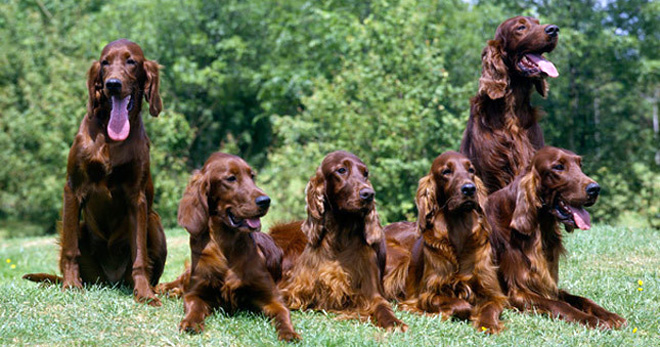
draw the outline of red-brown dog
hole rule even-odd
[[[617,328],[627,323],[622,317],[606,310],[589,299],[572,295],[558,288],[558,278],[559,258],[564,252],[560,222],[568,232],[576,227],[585,230],[591,227],[589,213],[583,208],[595,204],[601,187],[581,171],[581,157],[569,151],[553,147],[544,147],[536,153],[527,169],[510,184],[490,196],[486,206],[487,215],[493,230],[490,238],[496,254],[496,262],[499,266],[499,279],[511,305],[522,311],[534,310],[568,321],[581,323],[590,327]]]
[[[490,229],[481,206],[486,200],[486,192],[471,163],[467,158],[456,152],[448,151],[437,157],[433,163],[429,174],[420,180],[415,201],[419,212],[417,223],[401,222],[388,225],[384,230],[387,242],[387,265],[384,283],[388,298],[401,300],[405,308],[419,312],[440,313],[445,319],[452,316],[472,320],[479,331],[497,334],[502,328],[499,317],[507,301],[501,290],[497,279],[496,270],[491,258],[491,247],[489,240]]]
[[[135,43],[122,39],[110,43],[103,49],[99,61],[94,62],[89,71],[87,84],[89,97],[87,114],[83,120],[69,153],[62,216],[60,267],[63,277],[46,274],[27,274],[24,278],[39,282],[62,282],[62,289],[81,288],[84,283],[125,283],[133,287],[136,300],[158,307],[161,302],[155,297],[151,286],[156,285],[162,273],[167,254],[165,237],[158,214],[152,209],[154,191],[150,170],[149,141],[140,115],[143,97],[149,104],[149,113],[156,117],[163,107],[159,94],[159,71],[157,62],[146,60],[141,48]]]
[[[281,273],[280,265],[282,253],[269,236],[260,232],[261,224],[260,220],[269,210],[270,199],[254,182],[254,173],[250,166],[239,157],[222,153],[215,153],[207,161],[202,170],[194,173],[181,200],[178,213],[178,221],[190,233],[191,265],[176,281],[159,285],[158,291],[183,295],[185,316],[180,325],[181,331],[200,332],[204,329],[204,319],[216,309],[221,308],[230,313],[240,309],[259,310],[274,320],[280,340],[290,341],[300,339],[299,335],[293,330],[288,309],[284,305],[275,283]]]
[[[349,152],[337,151],[327,155],[306,187],[307,219],[303,222],[292,223],[273,227],[270,233],[275,241],[284,251],[284,268],[283,279],[280,285],[285,300],[291,309],[316,309],[341,313],[346,317],[369,317],[379,326],[389,330],[396,329],[406,330],[407,326],[396,318],[390,305],[383,296],[382,277],[385,264],[385,241],[374,202],[375,193],[369,181],[367,166],[358,158]]]

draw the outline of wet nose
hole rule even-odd
[[[590,183],[586,188],[586,193],[591,197],[596,197],[598,196],[601,189],[601,188],[598,184],[594,182],[595,183]]]
[[[474,195],[476,191],[476,187],[475,185],[471,183],[467,183],[462,186],[461,189],[462,194],[469,197]]]
[[[258,197],[255,200],[256,205],[261,208],[265,208],[269,207],[271,200],[269,197],[270,196],[263,195]]]
[[[545,28],[546,35],[547,34],[552,37],[554,37],[558,35],[559,31],[559,27],[556,25],[550,25]]]
[[[119,79],[113,78],[109,79],[105,82],[105,87],[111,92],[117,92],[121,91],[122,86],[122,82]]]
[[[364,188],[359,191],[360,198],[368,202],[373,201],[375,194],[374,190],[370,188]]]

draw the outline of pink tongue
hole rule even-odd
[[[590,216],[589,214],[584,208],[580,207],[575,207],[571,206],[571,210],[572,212],[573,218],[578,228],[582,230],[589,230],[591,226],[590,221]]]
[[[559,76],[559,74],[556,68],[553,63],[547,60],[540,55],[536,54],[526,54],[526,57],[534,63],[544,72],[549,76],[555,78]]]
[[[245,220],[249,227],[253,229],[256,229],[261,227],[261,223],[259,218],[254,218],[256,219],[247,219]]]
[[[118,96],[111,96],[112,104],[112,108],[109,122],[107,126],[107,131],[110,138],[115,141],[123,141],[128,137],[130,130],[130,124],[128,120],[128,105],[131,97],[130,95],[121,100]]]

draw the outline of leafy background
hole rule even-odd
[[[59,215],[67,152],[84,113],[86,100],[85,73],[106,43],[123,36],[141,44],[148,58],[163,64],[161,89],[166,111],[157,118],[144,117],[152,143],[152,171],[156,187],[156,208],[167,226],[175,225],[176,208],[190,172],[201,166],[210,153],[219,150],[241,155],[259,171],[259,183],[274,199],[269,221],[299,218],[304,214],[302,190],[325,153],[339,148],[354,152],[369,164],[383,222],[415,218],[413,196],[418,178],[426,173],[433,158],[443,151],[458,148],[480,72],[480,52],[501,21],[518,14],[530,15],[561,27],[559,46],[546,56],[556,64],[561,76],[551,80],[547,100],[535,96],[533,102],[547,111],[541,123],[548,144],[570,149],[584,156],[585,171],[604,186],[603,195],[591,214],[599,222],[660,227],[660,139],[656,128],[660,98],[660,2],[651,0],[555,1],[461,1],[457,0],[339,1],[263,0],[255,1],[93,0],[0,1],[0,204],[0,235],[54,233]]]

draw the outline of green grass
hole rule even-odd
[[[353,321],[337,321],[334,316],[318,312],[292,312],[293,325],[303,338],[302,345],[358,346],[366,345],[425,346],[463,345],[468,346],[657,346],[660,335],[660,233],[651,229],[597,226],[590,231],[578,231],[566,236],[568,255],[560,268],[560,286],[575,294],[586,296],[629,320],[629,326],[617,331],[598,331],[536,315],[520,314],[507,309],[503,316],[507,330],[496,336],[483,336],[465,322],[442,321],[436,317],[423,317],[399,311],[397,315],[411,327],[407,333],[386,333],[372,325]],[[233,316],[216,314],[206,320],[206,332],[192,336],[178,333],[177,326],[183,315],[182,301],[163,298],[163,307],[155,308],[135,303],[129,290],[122,288],[87,287],[84,292],[62,292],[56,287],[42,288],[35,284],[21,279],[22,274],[30,272],[57,272],[57,247],[54,237],[0,239],[0,345],[192,345],[224,345],[241,346],[278,345],[275,330],[262,315],[245,313]],[[184,261],[189,255],[186,232],[180,229],[167,230],[169,253],[163,281],[173,280],[182,269]],[[643,281],[643,291],[639,291],[638,279]]]

